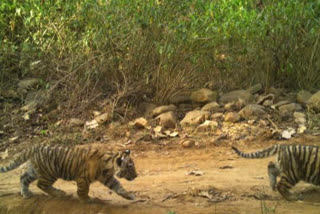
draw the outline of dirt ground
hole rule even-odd
[[[68,198],[58,199],[47,196],[36,187],[35,183],[30,186],[35,195],[32,199],[23,200],[19,193],[19,178],[22,168],[0,175],[0,213],[39,213],[48,214],[55,213],[78,214],[84,213],[117,214],[195,214],[205,213],[220,214],[238,214],[273,213],[290,214],[299,213],[316,214],[320,213],[320,188],[306,184],[299,184],[294,190],[302,193],[305,198],[304,202],[287,202],[277,192],[273,192],[269,187],[267,172],[267,165],[270,160],[274,160],[275,157],[253,160],[243,159],[235,155],[230,148],[231,144],[227,143],[223,145],[212,145],[199,148],[182,149],[179,145],[168,147],[159,146],[149,147],[141,145],[136,145],[131,147],[139,176],[135,181],[129,182],[122,179],[120,181],[126,189],[135,193],[138,198],[134,201],[128,201],[111,192],[101,184],[97,183],[92,184],[90,190],[90,196],[96,198],[95,202],[89,204],[81,203],[77,200],[75,183],[60,180],[55,183],[56,187],[61,189],[72,195]],[[254,151],[279,142],[273,141],[261,143],[256,142],[244,145],[237,145],[244,151]],[[187,174],[192,171],[198,171],[199,176]],[[317,137],[312,143],[320,142]]]

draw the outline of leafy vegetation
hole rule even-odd
[[[122,99],[131,102],[139,101],[143,95],[151,97],[158,103],[165,103],[169,97],[187,88],[199,87],[208,82],[213,82],[213,88],[223,90],[243,87],[260,81],[265,87],[274,86],[311,89],[320,86],[320,49],[319,45],[320,29],[320,1],[294,0],[281,1],[261,0],[228,0],[210,1],[200,0],[178,1],[152,0],[148,1],[138,0],[93,0],[73,1],[13,0],[0,2],[0,80],[3,85],[23,77],[39,77],[46,82],[46,86],[53,92],[58,88],[65,92],[61,95],[72,103],[82,100],[90,102],[100,96],[110,96],[117,94],[117,102]],[[70,108],[76,107],[70,103]]]

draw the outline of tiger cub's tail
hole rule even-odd
[[[244,158],[254,159],[263,158],[269,157],[275,155],[278,151],[279,147],[278,145],[274,145],[274,146],[267,148],[263,150],[258,151],[251,153],[244,153],[238,150],[236,147],[232,146],[232,149],[240,156]]]
[[[7,172],[16,168],[22,164],[27,161],[34,152],[37,147],[33,146],[32,148],[27,149],[21,153],[16,156],[13,161],[11,161],[8,165],[4,166],[0,166],[0,172],[2,173]]]

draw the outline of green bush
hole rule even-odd
[[[319,47],[320,1],[292,0],[283,1],[259,0],[231,0],[209,1],[201,0],[175,1],[154,0],[148,1],[112,0],[54,1],[32,0],[0,1],[0,61],[1,83],[8,83],[7,79],[14,81],[17,78],[36,76],[50,83],[52,90],[59,88],[65,90],[64,96],[70,101],[91,100],[92,94],[101,94],[108,97],[118,92],[124,100],[139,101],[143,95],[151,96],[157,103],[165,103],[169,97],[182,90],[203,86],[207,82],[212,81],[215,89],[224,90],[245,87],[253,83],[260,82],[266,87],[273,86],[312,89],[320,86],[320,51]]]

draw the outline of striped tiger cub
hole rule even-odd
[[[270,183],[271,188],[274,190],[278,190],[281,195],[286,199],[291,201],[296,200],[300,200],[302,199],[301,195],[297,195],[290,192],[290,189],[301,180],[315,185],[320,185],[320,152],[319,147],[315,146],[295,145],[287,145],[283,144],[281,145],[275,145],[266,149],[259,151],[251,153],[243,153],[233,146],[232,148],[238,155],[244,158],[263,158],[275,155],[277,155],[276,163],[270,162],[268,165],[268,172]],[[280,176],[280,180],[277,184],[277,177]]]
[[[60,197],[65,195],[64,191],[57,189],[52,186],[55,181],[59,178],[66,180],[74,180],[77,184],[77,193],[81,201],[91,201],[88,195],[90,184],[95,181],[99,181],[100,182],[124,198],[130,200],[134,200],[135,196],[124,189],[114,175],[116,175],[120,178],[124,178],[130,181],[134,180],[137,176],[137,175],[134,163],[130,156],[130,150],[127,150],[115,153],[107,152],[92,148],[75,148],[59,146],[48,146],[38,145],[30,148],[21,153],[7,166],[0,167],[0,172],[6,172],[14,169],[23,163],[27,162],[27,169],[20,178],[21,193],[24,198],[28,198],[32,196],[32,194],[29,190],[29,184],[38,179],[37,186],[49,195]]]

